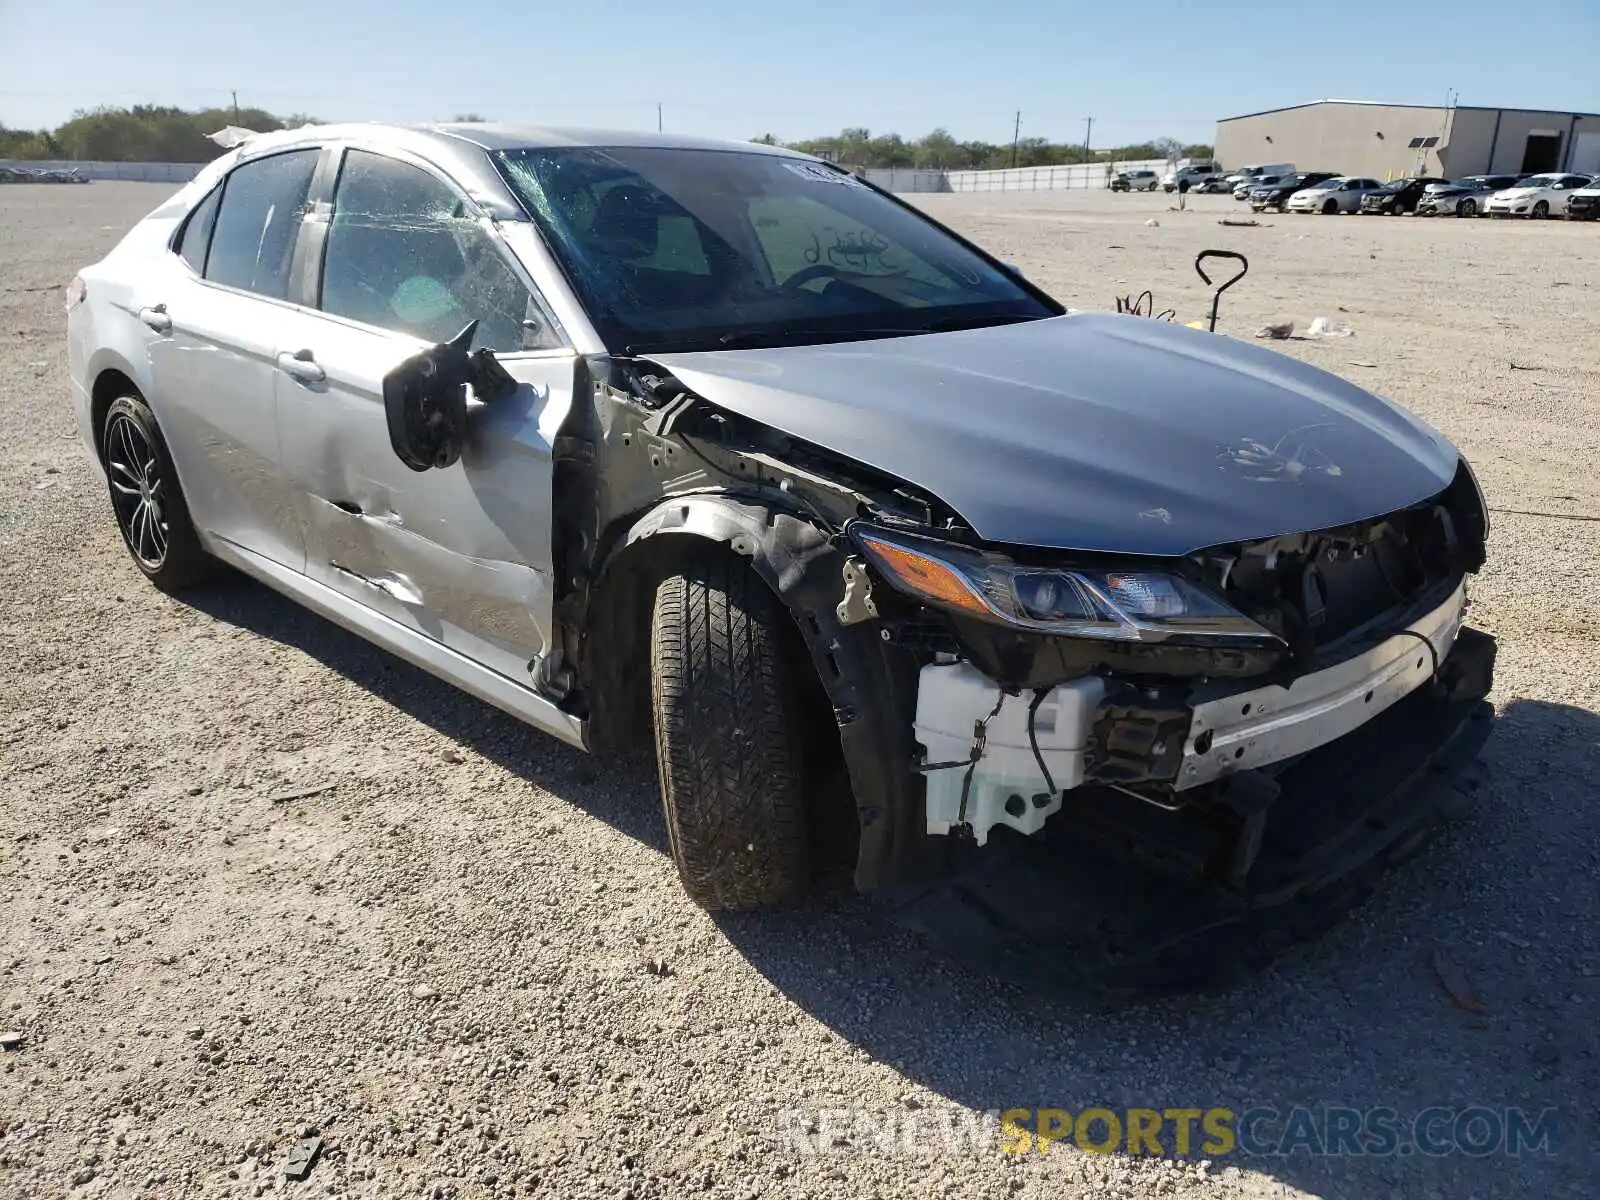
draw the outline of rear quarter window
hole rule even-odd
[[[190,214],[183,226],[175,250],[197,274],[204,275],[207,256],[221,200],[222,188],[218,185]]]

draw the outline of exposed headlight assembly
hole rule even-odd
[[[947,542],[856,524],[848,530],[853,541],[883,577],[900,590],[926,603],[988,621],[1051,635],[1160,643],[1169,639],[1281,646],[1282,639],[1179,575],[1140,568],[1037,568]]]

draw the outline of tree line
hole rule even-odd
[[[1149,142],[1092,150],[1079,143],[1054,142],[1042,137],[1020,138],[1014,146],[977,140],[959,141],[942,127],[912,142],[895,133],[874,136],[867,128],[845,128],[839,135],[781,143],[770,134],[753,140],[766,144],[781,144],[852,167],[896,167],[951,170],[1064,165],[1092,162],[1120,162],[1180,157],[1211,158],[1213,147],[1205,144],[1184,144],[1174,138],[1159,138]]]
[[[141,162],[207,162],[224,152],[206,136],[229,124],[264,132],[313,122],[303,114],[280,117],[259,108],[208,108],[193,112],[170,106],[139,105],[128,108],[103,107],[79,112],[53,131],[9,129],[0,123],[0,158]],[[1150,142],[1091,150],[1082,145],[1034,137],[1020,138],[1015,146],[977,140],[959,141],[941,127],[913,141],[894,133],[876,135],[860,127],[843,129],[838,135],[781,143],[853,167],[892,167],[958,170],[1176,158],[1210,158],[1213,147],[1202,144],[1185,145],[1173,138],[1158,138]],[[765,144],[781,144],[770,134],[752,140]],[[456,120],[482,120],[475,114],[462,114]]]
[[[9,129],[0,123],[0,159],[197,163],[210,161],[225,151],[206,136],[230,124],[264,132],[311,123],[314,119],[300,114],[281,118],[258,108],[209,108],[192,112],[171,106],[139,105],[128,108],[104,107],[76,112],[70,120],[52,130]]]

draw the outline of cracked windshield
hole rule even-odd
[[[816,163],[759,153],[588,147],[514,150],[498,156],[503,172],[536,221],[611,349],[691,350],[881,336],[1001,323],[1053,315],[1058,311],[1002,268],[847,173]]]

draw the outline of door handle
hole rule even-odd
[[[303,349],[291,354],[287,352],[279,353],[276,360],[279,369],[299,380],[306,382],[320,382],[326,379],[326,373],[322,366],[315,362],[312,351],[308,349]]]
[[[171,332],[173,321],[167,313],[165,303],[158,304],[139,309],[137,314],[140,321],[152,330],[159,333]]]

